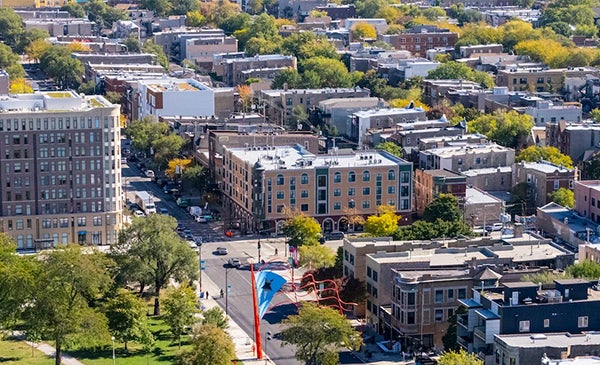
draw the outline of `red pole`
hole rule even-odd
[[[263,357],[262,345],[260,331],[260,320],[258,312],[258,305],[256,285],[254,271],[254,263],[250,263],[251,275],[251,279],[252,291],[254,314],[254,323],[255,339],[256,347],[257,359],[261,360]]]

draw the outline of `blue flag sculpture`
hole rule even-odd
[[[287,281],[284,277],[272,271],[266,270],[260,270],[256,275],[256,285],[259,313],[259,317],[261,320],[268,308],[274,296]]]

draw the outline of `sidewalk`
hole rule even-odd
[[[49,356],[54,358],[56,350],[52,346],[45,343],[39,343],[33,345],[36,349]],[[62,352],[62,359],[61,363],[67,365],[84,365],[84,364],[67,353]],[[24,341],[30,346],[32,346],[32,342]]]

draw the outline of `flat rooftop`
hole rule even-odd
[[[356,88],[333,88],[311,89],[291,89],[285,90],[281,89],[277,90],[263,90],[260,92],[271,97],[280,97],[281,95],[294,94],[331,94],[354,93],[364,93],[369,90],[358,87]]]
[[[491,195],[486,192],[476,188],[472,187],[467,187],[465,197],[465,204],[502,204],[502,200],[499,199]]]
[[[600,346],[600,332],[586,332],[581,334],[559,333],[535,334],[507,334],[495,335],[503,342],[512,347],[526,348],[547,347],[563,348],[574,345],[595,346]],[[600,364],[600,357],[594,357],[597,362],[593,364]],[[568,362],[567,364],[581,364],[576,362]],[[569,359],[572,361],[576,359]]]
[[[520,162],[519,165],[525,167],[523,168],[534,170],[548,174],[551,174],[556,172],[563,173],[567,173],[574,170],[567,168],[563,166],[553,164],[549,162],[544,161],[542,162]]]
[[[388,154],[383,154],[377,151],[367,151],[360,153],[344,154],[314,155],[298,145],[294,146],[252,146],[237,148],[229,148],[233,155],[242,160],[253,164],[259,161],[265,170],[301,169],[310,170],[320,167],[329,167],[331,166],[339,168],[361,167],[376,166],[396,166],[400,163],[409,163],[404,160]]]
[[[425,110],[419,107],[409,109],[407,108],[389,108],[375,109],[359,111],[352,114],[360,118],[366,118],[381,117],[398,115],[409,114],[421,113],[425,113]],[[434,123],[438,122],[437,120],[435,121],[424,121],[430,123]]]
[[[115,106],[102,96],[96,95],[80,95],[73,91],[52,91],[50,92],[39,92],[31,94],[15,94],[0,96],[0,114],[12,114],[35,113],[83,111],[90,110],[96,108],[111,108]]]
[[[499,166],[501,167],[493,168],[488,168],[476,169],[466,170],[462,172],[462,175],[464,175],[468,177],[474,177],[480,175],[484,175],[498,173],[505,173],[512,172],[512,167],[510,166]]]
[[[502,152],[507,152],[513,149],[511,149],[494,143],[488,143],[484,144],[467,144],[459,146],[452,146],[429,149],[430,150],[423,151],[424,153],[436,155],[440,157],[450,157],[458,155],[463,155],[467,153],[479,153]]]

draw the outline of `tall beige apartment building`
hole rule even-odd
[[[83,96],[70,91],[0,96],[0,230],[13,238],[21,250],[43,249],[62,244],[73,243],[98,245],[115,243],[122,221],[122,209],[119,108],[100,96]]]
[[[407,218],[412,210],[412,164],[385,151],[336,152],[326,155],[314,155],[300,145],[285,146],[251,146],[225,149],[223,157],[224,182],[222,189],[225,209],[233,217],[240,220],[242,232],[279,232],[287,217],[286,210],[291,209],[315,218],[321,225],[324,232],[353,230],[352,217],[373,215],[381,204],[394,206],[399,214]]]

